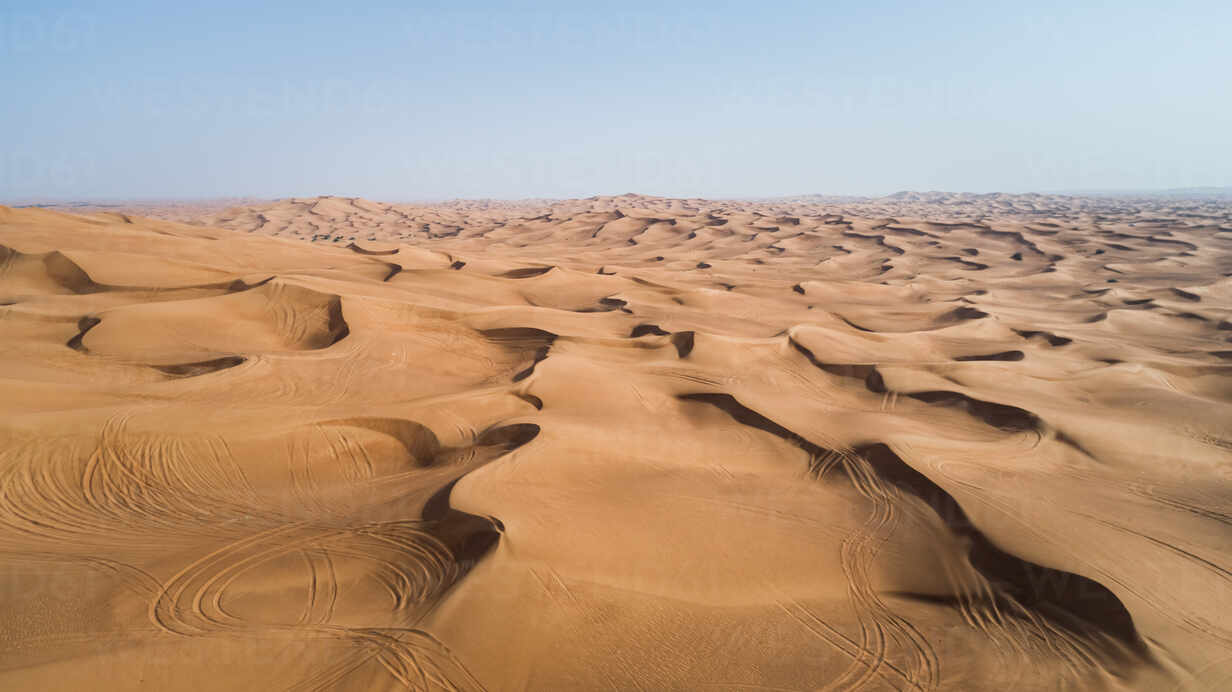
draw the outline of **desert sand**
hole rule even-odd
[[[0,208],[0,688],[14,690],[844,690],[1229,689],[1232,672],[1232,204],[1215,200],[1107,199],[1048,196],[904,194],[887,198],[724,201],[627,196],[558,201],[391,204],[335,197],[107,211]]]

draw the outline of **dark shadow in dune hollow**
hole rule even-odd
[[[427,523],[430,533],[447,547],[459,569],[459,578],[472,568],[483,557],[494,548],[505,528],[498,518],[475,515],[460,511],[450,506],[450,497],[454,487],[466,475],[464,474],[438,489],[424,504],[420,518]],[[528,423],[521,423],[489,429],[480,435],[475,446],[495,447],[500,450],[487,464],[535,439],[540,434],[540,426]]]
[[[879,480],[906,495],[916,497],[931,507],[948,529],[966,541],[970,547],[968,557],[972,565],[995,589],[998,600],[1009,606],[1003,611],[1012,615],[1015,602],[1052,626],[1062,628],[1097,648],[1111,660],[1124,661],[1129,657],[1149,661],[1149,655],[1128,611],[1115,594],[1098,582],[1077,574],[1051,568],[1022,559],[999,548],[973,524],[957,501],[945,490],[900,458],[885,443],[873,443],[854,448],[849,453],[866,461]],[[730,394],[699,393],[682,395],[679,399],[709,404],[724,411],[739,423],[770,433],[803,449],[814,459],[832,456],[836,453],[818,446],[742,404]],[[1039,419],[1008,412],[1014,408],[978,402],[994,408],[981,411],[987,418],[1009,426],[1031,425]],[[919,597],[923,600],[958,603],[956,598]]]

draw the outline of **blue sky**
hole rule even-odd
[[[264,3],[215,2],[208,8],[149,2],[72,3],[0,0],[0,200],[39,198],[180,198],[344,194],[392,201],[460,197],[583,196],[629,192],[670,195],[884,194],[898,190],[1031,191],[1232,186],[1232,3],[1224,2],[811,2],[548,2]]]

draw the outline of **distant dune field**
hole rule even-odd
[[[1215,690],[1232,688],[1232,201],[906,193],[882,199],[799,198],[753,202],[643,197],[408,205],[336,197],[101,210],[0,209],[0,690],[1033,690],[1054,689]]]

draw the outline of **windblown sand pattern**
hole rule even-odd
[[[1232,212],[1228,203],[1007,196],[721,202],[628,196],[558,202],[395,205],[340,198],[300,199],[189,214],[194,224],[114,213],[77,214],[0,207],[0,406],[0,689],[725,690],[1226,689],[1232,682]]]

